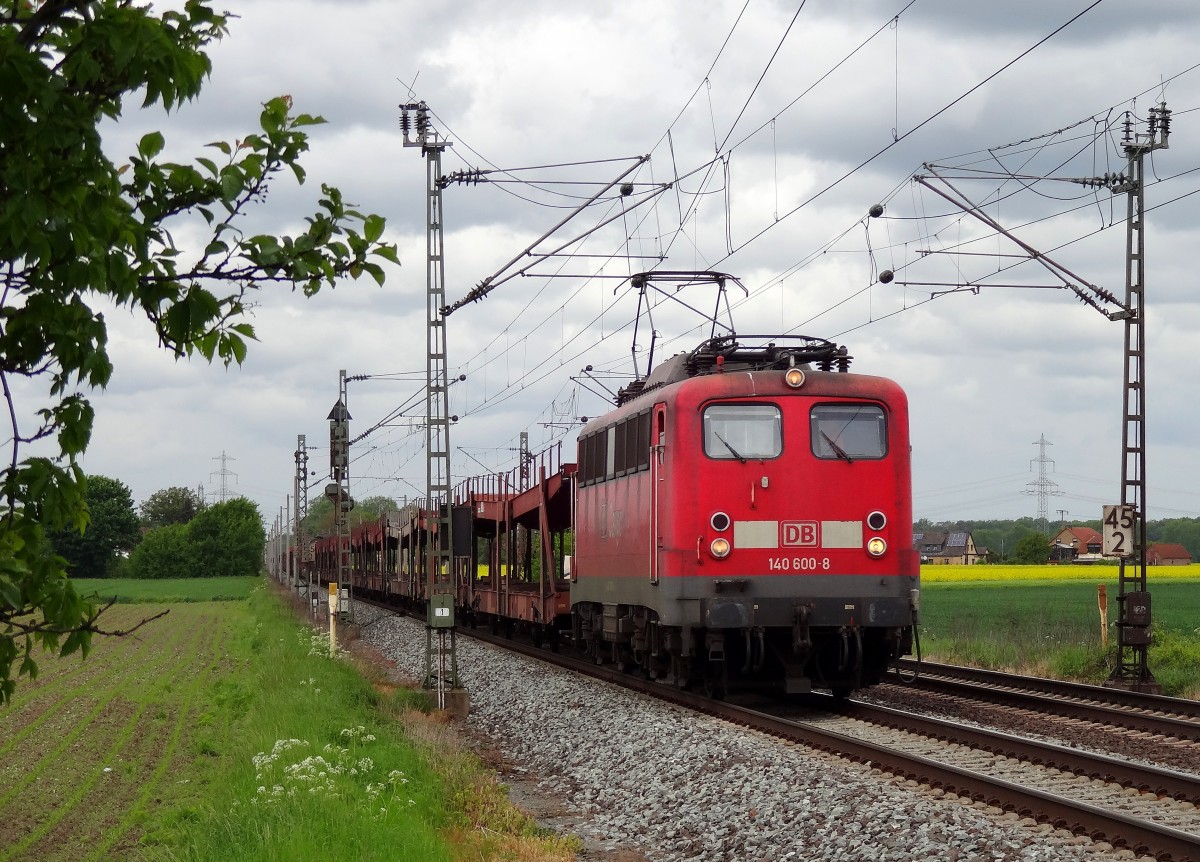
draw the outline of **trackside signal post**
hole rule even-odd
[[[339,373],[339,398],[327,417],[330,423],[330,475],[332,482],[326,486],[325,494],[334,503],[335,531],[337,538],[337,581],[341,586],[340,617],[353,623],[354,609],[350,571],[350,554],[348,516],[353,504],[349,484],[349,422],[351,417],[346,406],[346,372],[342,369]]]
[[[293,578],[291,584],[302,598],[308,595],[308,575],[305,567],[307,546],[303,532],[302,520],[307,513],[307,459],[306,438],[303,433],[297,436],[297,448],[294,454],[296,467],[294,486],[294,522],[293,535],[294,539],[293,564]]]
[[[426,394],[427,512],[429,544],[424,555],[426,571],[427,637],[425,687],[436,690],[438,709],[446,709],[448,695],[455,711],[465,713],[466,695],[458,680],[454,621],[455,575],[452,534],[448,390],[442,212],[441,155],[450,144],[430,124],[428,108],[423,101],[401,105],[400,123],[404,147],[419,147],[427,165],[426,207],[427,223],[427,377]]]

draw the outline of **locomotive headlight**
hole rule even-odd
[[[718,532],[723,532],[729,529],[731,521],[727,514],[723,512],[715,512],[710,519],[710,524],[713,529]]]
[[[887,546],[885,540],[880,537],[872,537],[867,543],[866,548],[869,555],[876,558],[880,557],[885,553]]]
[[[715,559],[723,559],[729,555],[731,548],[730,542],[726,539],[722,537],[718,537],[713,540],[710,545],[710,552]]]
[[[805,378],[803,370],[794,367],[787,370],[784,377],[785,383],[792,388],[798,388],[803,385]]]

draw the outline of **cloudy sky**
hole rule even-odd
[[[1067,180],[1124,171],[1123,121],[1144,134],[1150,108],[1164,99],[1173,112],[1169,144],[1146,161],[1147,424],[1150,517],[1200,516],[1200,454],[1194,442],[1200,399],[1195,343],[1200,307],[1190,251],[1199,245],[1200,161],[1200,19],[1191,0],[979,0],[807,0],[543,0],[450,3],[251,0],[237,3],[229,37],[211,52],[215,71],[201,98],[172,115],[132,111],[107,133],[115,157],[152,127],[167,134],[169,157],[180,158],[253,130],[261,101],[282,94],[330,123],[313,131],[306,186],[281,181],[247,223],[257,230],[294,231],[327,181],[366,211],[384,214],[402,260],[383,287],[351,282],[310,299],[275,288],[259,294],[253,320],[260,338],[241,369],[175,361],[155,348],[149,326],[125,314],[110,315],[113,383],[95,398],[99,419],[85,469],[125,480],[139,501],[172,484],[248,496],[273,520],[292,487],[297,434],[306,434],[317,484],[327,468],[328,412],[338,396],[338,369],[371,378],[349,384],[353,436],[410,402],[418,405],[354,446],[353,493],[406,498],[424,493],[423,434],[418,427],[425,362],[425,166],[418,150],[403,147],[397,105],[423,99],[448,147],[442,172],[484,168],[490,182],[450,185],[444,198],[447,297],[456,300],[517,257],[527,270],[449,318],[450,373],[467,375],[452,391],[454,477],[512,468],[522,430],[534,449],[573,441],[578,418],[604,412],[601,383],[615,389],[647,358],[648,324],[632,339],[638,297],[626,277],[647,268],[720,270],[739,277],[749,293],[729,293],[737,331],[803,333],[848,345],[857,371],[893,377],[910,393],[916,516],[937,519],[1036,516],[1037,441],[1049,440],[1050,518],[1089,519],[1120,495],[1123,325],[1086,306],[1011,242],[912,178],[928,162],[973,204],[1084,281],[1124,295],[1126,197]],[[691,348],[705,336],[700,318],[665,300],[653,309],[659,357]],[[546,241],[535,241],[626,170],[633,194],[605,193]],[[689,287],[686,301],[707,309],[718,299],[711,291]]]

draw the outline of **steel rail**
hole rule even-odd
[[[1010,758],[1110,782],[1195,804],[1200,803],[1200,776],[1155,766],[1132,763],[1126,760],[1054,743],[1027,738],[999,731],[962,725],[949,720],[917,715],[888,707],[855,701],[831,705],[830,709],[844,715],[892,728],[913,731],[939,740],[984,750]]]
[[[992,671],[949,665],[932,665],[924,661],[920,666],[920,677],[912,684],[898,683],[888,678],[886,685],[899,685],[916,690],[945,691],[993,702],[1034,708],[1041,712],[1062,715],[1175,738],[1200,741],[1200,702],[1069,682],[1013,675]],[[918,667],[915,661],[901,660],[899,669],[908,674]]]

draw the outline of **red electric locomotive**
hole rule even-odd
[[[694,351],[668,359],[623,396],[617,409],[588,423],[580,433],[570,597],[574,640],[600,661],[612,660],[677,684],[700,683],[717,695],[730,688],[766,687],[791,693],[826,687],[838,695],[879,681],[894,660],[911,651],[919,597],[919,559],[913,550],[907,398],[896,382],[850,372],[846,350],[819,338],[731,336],[710,339]]]

